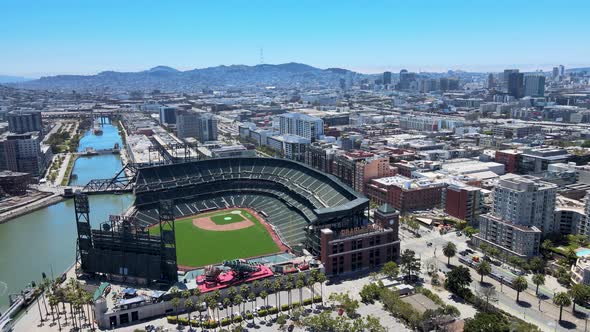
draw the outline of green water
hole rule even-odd
[[[52,269],[55,277],[59,275],[72,265],[75,259],[76,230],[75,225],[75,217],[72,198],[70,199],[17,218],[0,225],[0,312],[8,307],[8,294],[18,292],[32,281],[40,281],[42,271],[51,276]],[[106,178],[111,177],[122,168],[121,161],[119,155],[100,155],[80,158],[75,163],[73,173],[79,176],[70,183],[74,185],[85,185],[90,179]],[[130,206],[133,200],[133,194],[124,195],[93,195],[89,196],[91,224],[95,227],[107,220],[110,214],[120,214]],[[80,151],[84,151],[88,146],[97,149],[112,148],[115,142],[122,143],[116,128],[110,125],[103,125],[103,135],[97,136],[90,131],[80,140]]]
[[[50,276],[52,268],[55,276],[61,274],[74,262],[75,256],[76,232],[73,199],[67,200],[20,217],[0,225],[0,308],[6,309],[8,302],[7,294],[18,292],[29,283],[34,280],[39,281],[43,272]],[[133,195],[93,195],[89,196],[91,224],[95,227],[103,221],[107,221],[110,214],[119,214],[132,203]]]

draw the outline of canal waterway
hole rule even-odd
[[[59,275],[74,263],[76,248],[76,233],[74,208],[73,200],[69,199],[56,204],[19,217],[0,225],[0,311],[4,311],[8,306],[8,294],[18,292],[32,281],[40,281],[42,271],[51,276],[52,270],[55,277]],[[78,176],[69,183],[73,185],[84,185],[91,179],[111,177],[122,168],[120,155],[99,155],[88,157],[82,157],[77,160],[72,173]],[[116,195],[91,195],[89,199],[91,224],[96,227],[102,222],[107,221],[110,214],[120,214],[130,206],[134,198],[132,194]],[[84,135],[80,142],[79,151],[85,151],[88,146],[96,150],[112,148],[116,142],[121,146],[121,140],[117,128],[109,124],[104,124],[102,135],[95,135],[92,129]]]

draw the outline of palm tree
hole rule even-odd
[[[258,295],[260,286],[260,282],[257,280],[255,280],[252,285],[253,290],[256,296]]]
[[[250,292],[248,299],[251,303],[252,309],[252,323],[255,327],[255,318],[254,314],[255,306],[255,302],[256,296],[254,292]]]
[[[93,295],[88,292],[84,292],[84,298],[83,296],[84,302],[87,306],[88,310],[88,319],[90,320],[90,324],[93,330],[94,328],[94,321],[93,317],[94,313],[92,309],[93,299]]]
[[[477,271],[479,275],[480,273],[481,278],[480,283],[483,283],[483,278],[491,273],[492,271],[491,264],[486,261],[482,261],[477,267]]]
[[[195,305],[192,299],[188,298],[184,301],[184,307],[187,311],[187,318],[189,326],[190,326],[190,320],[191,322],[190,315],[193,310]]]
[[[223,304],[226,310],[226,314],[228,317],[232,317],[229,314],[229,310],[231,305],[231,301],[229,297],[225,297],[223,300]],[[233,308],[232,310],[232,315],[233,313]]]
[[[313,299],[315,295],[315,286],[316,280],[314,275],[313,273],[308,277],[307,281],[307,285],[310,289],[312,294],[311,309],[313,309]]]
[[[575,284],[569,289],[569,294],[572,300],[573,304],[572,312],[575,312],[575,309],[576,303],[580,304],[588,302],[589,299],[590,301],[590,286],[588,286],[584,284]]]
[[[241,312],[243,312],[240,308],[242,303],[244,300],[244,298],[239,294],[237,294],[234,298],[233,304],[238,306],[238,309],[241,317]]]
[[[321,272],[320,273],[319,272],[315,278],[315,280],[319,283],[320,283],[321,296],[322,300],[322,308],[323,306],[323,285],[327,280],[327,278],[325,274]]]
[[[194,297],[195,297],[195,303],[194,308],[198,310],[199,312],[199,325],[201,325],[201,316],[202,318],[201,303],[200,298],[201,294],[200,290],[197,286],[196,288],[194,288],[192,292]],[[202,325],[201,328],[203,328]]]
[[[66,293],[66,301],[68,302],[70,311],[70,317],[73,325],[77,330],[77,323],[75,319],[73,307],[74,301],[75,303],[76,296],[74,292],[73,279],[70,279],[67,286]]]
[[[48,300],[51,310],[53,318],[54,323],[55,321],[54,310],[53,310],[56,305],[57,307],[59,303],[56,296],[53,294],[49,294],[48,299]],[[58,326],[58,330],[61,331],[61,327],[59,311],[57,314]]]
[[[171,303],[176,313],[176,316],[178,322],[178,315],[179,317],[178,309],[180,305],[180,301],[178,297],[173,297],[171,301]]]
[[[46,314],[46,318],[47,317],[49,316],[49,312],[47,308],[46,297],[45,299],[45,294],[49,287],[51,281],[48,279],[45,273],[46,272],[42,272],[42,281],[39,283],[39,287],[42,293],[41,293],[45,310]]]
[[[246,285],[242,285],[240,288],[240,295],[241,295],[243,299],[247,299],[248,295],[250,292],[250,290],[248,286]],[[245,303],[244,302],[244,307],[241,311],[245,312],[246,311],[245,307]]]
[[[447,243],[443,248],[443,254],[448,258],[448,262],[447,265],[450,265],[450,259],[456,255],[457,250],[456,245],[452,242],[447,242]]]
[[[284,288],[288,293],[288,309],[289,315],[291,314],[291,310],[292,300],[291,296],[292,294],[293,284],[291,281],[287,281],[284,286]]]
[[[216,308],[217,306],[216,312],[217,310],[217,316],[219,323],[220,321],[220,317],[219,304],[221,300],[221,294],[219,290],[216,290],[213,294],[213,298],[217,305]],[[220,326],[221,328],[221,325]]]
[[[564,306],[568,306],[572,303],[571,302],[569,295],[565,292],[562,292],[558,293],[554,296],[553,301],[554,304],[559,306],[560,308],[559,320],[561,323],[562,317],[562,310]]]
[[[263,302],[266,308],[267,306],[268,308],[268,292],[263,290],[259,295],[263,301]],[[265,307],[265,311],[267,311],[267,310]],[[266,320],[266,315],[265,317],[265,322]]]
[[[217,307],[217,303],[213,297],[214,296],[210,296],[208,297],[207,298],[207,305],[209,309],[213,316],[213,321],[215,321],[216,319],[214,318],[215,314],[215,310]],[[217,320],[218,321],[218,318]]]
[[[540,285],[544,285],[545,281],[545,275],[543,274],[535,274],[532,278],[533,283],[536,285],[536,294],[538,297],[539,287]]]
[[[280,279],[276,279],[272,286],[272,289],[275,294],[275,305],[277,309],[276,316],[277,320],[278,318],[279,312],[281,308],[280,307],[280,296],[279,292],[280,292],[282,287]]]
[[[296,287],[299,291],[299,301],[302,305],[303,304],[302,295],[303,292],[302,291],[306,284],[305,283],[305,277],[301,274],[298,278],[296,282]]]
[[[517,296],[516,300],[518,303],[519,299],[519,293],[527,289],[528,285],[528,284],[527,280],[523,277],[521,276],[517,276],[519,277],[514,278],[512,282],[513,283],[513,287],[517,292]]]

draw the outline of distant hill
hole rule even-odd
[[[299,63],[274,64],[263,64],[252,66],[240,65],[220,66],[182,71],[166,66],[159,66],[139,72],[125,72],[105,71],[95,75],[62,75],[45,77],[35,80],[10,85],[22,88],[35,89],[62,90],[97,90],[101,89],[118,90],[142,90],[146,91],[156,89],[164,91],[195,91],[205,87],[210,88],[236,86],[240,87],[253,86],[304,87],[338,86],[340,78],[345,78],[352,74],[364,76],[345,69],[336,68],[322,69]]]
[[[0,75],[0,83],[15,83],[19,82],[30,81],[31,79],[29,78],[14,76]]]

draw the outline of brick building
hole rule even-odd
[[[481,193],[481,189],[476,187],[458,184],[451,184],[446,188],[445,195],[445,212],[454,217],[466,221],[469,225],[476,226],[477,221],[477,217],[479,214],[482,201]]]
[[[518,167],[519,159],[521,152],[517,150],[510,149],[508,150],[502,150],[496,151],[495,156],[495,161],[505,165],[505,171],[508,173],[517,173]]]
[[[385,178],[373,179],[366,185],[366,195],[373,201],[379,204],[387,203],[403,213],[415,210],[425,210],[440,206],[442,199],[442,195],[446,184],[431,181],[423,179],[412,179],[401,176],[394,176]]]
[[[361,227],[336,231],[329,228],[322,229],[320,240],[321,246],[320,258],[324,266],[327,275],[335,275],[362,270],[379,266],[389,261],[397,261],[400,253],[399,228],[399,213],[388,204],[384,204],[375,211],[374,222],[368,225]]]

